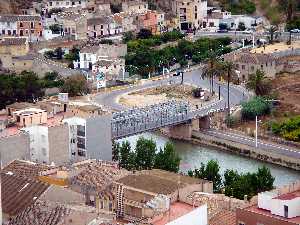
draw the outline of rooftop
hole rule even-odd
[[[191,184],[201,183],[203,181],[199,179],[191,179],[187,176],[183,176],[168,172],[159,170],[150,170],[148,171],[143,171],[140,173],[129,175],[118,180],[117,183],[121,183],[127,186],[138,189],[158,194],[163,194],[167,195],[172,193],[178,189],[178,186],[182,187]]]
[[[19,160],[15,160],[13,161],[2,169],[3,172],[6,173],[13,174],[17,176],[36,179],[39,175],[40,172],[46,170],[50,167],[42,164],[39,164],[27,161]]]
[[[31,205],[37,200],[44,191],[50,186],[46,184],[39,181],[23,177],[17,176],[10,172],[1,172],[1,187],[2,209],[4,213],[9,215],[14,216],[18,214]]]
[[[209,224],[212,225],[235,225],[236,223],[236,213],[228,210],[222,210],[216,214],[209,220]]]
[[[26,102],[15,102],[15,103],[8,105],[7,104],[7,108],[12,108],[17,110],[21,110],[26,108],[31,107],[31,108],[35,106],[34,104]],[[39,107],[37,106],[36,106],[37,108]]]
[[[298,191],[297,191],[290,193],[284,194],[274,198],[274,199],[285,200],[292,200],[296,198],[299,198],[300,196],[300,190]]]
[[[24,109],[13,112],[13,114],[20,115],[25,115],[23,116],[32,115],[38,113],[46,112],[46,111],[41,109],[35,108],[27,108],[25,109]]]
[[[1,16],[0,17],[0,22],[9,22],[26,21],[40,21],[41,19],[42,18],[38,15],[3,15]]]
[[[2,46],[6,45],[4,46],[13,45],[25,45],[27,42],[27,38],[13,37],[7,37],[3,38],[0,42],[0,47],[2,44]]]
[[[127,175],[129,173],[127,170],[119,169],[117,165],[113,164],[109,164],[104,162],[96,161],[92,161],[76,166],[77,168],[82,170],[82,172],[77,175],[77,176],[73,178],[71,183],[74,184],[82,186],[88,186],[100,191],[104,190],[107,187],[112,184],[113,181],[117,180],[122,177]]]

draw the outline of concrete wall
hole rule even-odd
[[[86,134],[87,142],[86,140],[87,145],[86,147],[88,156],[89,158],[93,158],[110,161],[112,160],[112,146],[111,125],[111,115],[108,115],[104,116],[94,117],[87,119],[86,126]]]
[[[15,159],[30,160],[30,153],[29,136],[26,134],[22,134],[1,138],[0,139],[0,150],[1,156],[2,166],[5,166]]]
[[[55,165],[62,165],[69,162],[70,161],[69,148],[69,129],[67,125],[59,125],[61,126],[49,127],[48,129],[49,153],[49,163],[55,162]]]

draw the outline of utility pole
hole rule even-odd
[[[255,145],[257,149],[258,146],[258,118],[256,115],[256,125],[255,138]]]
[[[221,86],[219,84],[219,101],[221,98],[221,92],[220,94],[221,90]]]

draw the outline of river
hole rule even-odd
[[[180,171],[186,172],[190,169],[199,168],[201,163],[201,162],[206,163],[210,160],[213,159],[218,161],[220,166],[221,173],[224,174],[226,169],[233,169],[243,173],[250,172],[255,172],[261,166],[265,165],[270,169],[272,174],[275,178],[274,186],[279,187],[288,184],[300,179],[300,172],[271,164],[258,161],[237,155],[232,154],[227,152],[221,151],[216,148],[211,148],[180,141],[172,140],[176,150],[182,160],[181,159]],[[158,147],[163,147],[166,142],[171,140],[163,136],[158,133],[145,133],[143,134],[129,137],[125,139],[120,140],[120,142],[127,140],[130,142],[132,147],[134,147],[138,138],[143,135],[146,138],[152,138],[156,142]]]

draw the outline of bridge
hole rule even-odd
[[[117,112],[112,115],[111,126],[111,131],[112,139],[120,139],[129,136],[165,127],[172,127],[177,126],[181,124],[186,125],[191,125],[193,120],[198,119],[203,120],[203,118],[206,118],[206,124],[209,115],[214,112],[217,111],[224,110],[224,108],[217,107],[217,110],[212,110],[213,106],[218,104],[218,102],[196,109],[186,102],[180,101],[171,100],[166,102],[148,106],[141,108],[135,108],[120,112]]]

